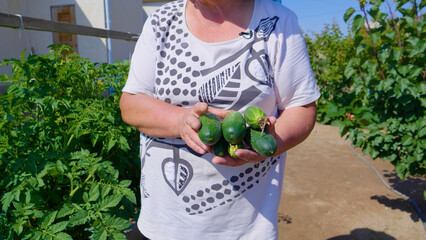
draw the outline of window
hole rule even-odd
[[[74,24],[76,23],[75,10],[75,6],[73,5],[63,5],[59,6],[51,6],[51,15],[52,21],[68,23]],[[64,44],[69,46],[73,48],[74,52],[78,53],[77,35],[73,34],[65,33],[54,32],[53,35],[53,40],[54,44]]]

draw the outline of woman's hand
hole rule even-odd
[[[227,154],[223,157],[221,157],[215,156],[212,160],[213,163],[227,166],[240,166],[247,163],[252,163],[259,162],[267,158],[267,157],[263,156],[252,150],[244,149],[239,149],[235,151],[235,153],[238,157],[239,158],[234,158],[229,156],[229,154]],[[272,116],[268,118],[268,120],[269,124],[267,125],[266,129],[270,134],[276,138],[275,129],[274,125],[275,125],[277,119]]]
[[[179,128],[180,137],[184,140],[187,145],[195,151],[200,154],[204,154],[209,151],[211,151],[211,147],[203,143],[200,139],[198,135],[198,131],[201,126],[199,119],[205,112],[210,112],[216,115],[220,118],[225,118],[227,114],[232,111],[219,109],[210,107],[205,103],[200,102],[189,108],[181,115],[180,124],[178,124]]]

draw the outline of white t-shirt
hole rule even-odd
[[[198,39],[189,32],[185,22],[185,5],[187,0],[179,0],[164,5],[152,14],[146,22],[133,54],[128,80],[122,91],[135,94],[143,93],[178,106],[189,107],[200,101],[205,102],[214,107],[244,112],[245,108],[251,105],[255,105],[263,109],[268,116],[277,116],[279,110],[308,104],[318,99],[320,95],[312,71],[303,37],[300,31],[295,14],[281,4],[266,0],[255,0],[254,13],[246,34],[229,41],[214,43],[207,43]],[[170,239],[230,239],[278,239],[277,212],[281,193],[286,153],[257,163],[250,163],[237,167],[230,167],[212,164],[213,155],[209,153],[201,156],[185,145],[181,139],[166,139],[152,138],[141,134],[141,211],[138,221],[138,227],[143,234],[153,240]]]

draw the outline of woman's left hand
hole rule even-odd
[[[238,158],[234,158],[230,156],[227,154],[223,157],[215,156],[212,160],[213,163],[228,166],[239,166],[243,165],[247,163],[252,163],[259,162],[269,157],[263,156],[252,150],[244,149],[239,149],[235,151],[235,153]],[[267,125],[266,130],[275,138],[276,135],[275,132],[274,124],[276,123],[276,118],[272,116],[268,118],[268,120],[269,124]]]

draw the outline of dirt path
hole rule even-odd
[[[286,165],[284,187],[279,213],[279,224],[280,240],[405,240],[426,240],[426,234],[420,216],[411,203],[385,186],[369,165],[352,151],[349,141],[340,138],[338,128],[317,124],[309,138],[297,147],[289,151]],[[364,155],[377,170],[391,187],[415,200],[424,215],[426,214],[426,202],[423,198],[423,192],[426,188],[426,179],[411,177],[403,181],[397,177],[390,163],[379,160],[374,161]]]

